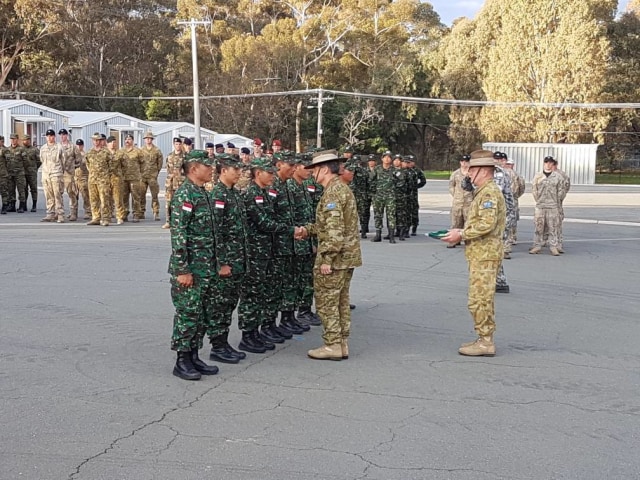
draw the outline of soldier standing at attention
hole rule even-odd
[[[532,193],[536,204],[534,212],[534,221],[535,229],[533,246],[529,251],[530,254],[539,254],[544,244],[544,234],[548,233],[548,242],[551,254],[555,256],[559,256],[558,243],[558,226],[560,222],[560,209],[561,199],[565,189],[562,178],[558,173],[554,171],[554,165],[558,162],[551,156],[544,157],[543,172],[536,174],[532,182]]]
[[[42,166],[42,181],[46,204],[46,216],[40,221],[45,222],[51,222],[64,223],[64,212],[62,195],[63,187],[63,175],[64,171],[62,151],[60,147],[56,142],[56,135],[54,130],[50,129],[46,131],[46,143],[40,147],[40,159]]]
[[[463,229],[465,225],[469,208],[473,199],[473,188],[467,189],[463,188],[463,181],[468,175],[470,156],[464,154],[460,159],[460,167],[451,174],[449,181],[449,192],[452,197],[451,220],[451,230],[458,229]],[[446,248],[455,248],[459,243],[448,244]]]
[[[515,207],[515,219],[514,226],[509,230],[508,240],[511,245],[515,245],[517,241],[517,223],[520,218],[519,203],[519,199],[525,192],[526,186],[524,178],[516,172],[514,168],[515,162],[513,159],[507,159],[504,165],[505,169],[509,169],[513,172],[512,183],[511,187],[514,199]]]
[[[5,149],[4,154],[6,161],[6,165],[8,176],[8,186],[9,208],[6,212],[11,212],[24,213],[27,209],[25,194],[26,184],[24,164],[24,152],[22,147],[18,145],[19,138],[17,134],[10,134],[10,144],[9,148]],[[16,188],[18,191],[18,195],[19,205],[16,211]]]
[[[6,214],[8,207],[8,174],[6,162],[6,158],[4,154],[6,148],[4,145],[4,136],[0,135],[0,195],[2,198],[2,207],[0,211],[0,214]]]
[[[416,164],[414,155],[409,155],[407,158],[409,171],[413,173],[413,180],[410,184],[411,195],[409,200],[410,210],[411,236],[417,236],[417,228],[419,224],[419,199],[418,190],[426,185],[426,178],[422,169],[417,167]]]
[[[396,210],[396,225],[395,236],[399,237],[399,240],[404,241],[405,239],[405,228],[408,232],[409,226],[409,215],[407,199],[409,189],[407,171],[402,167],[403,163],[403,158],[401,154],[396,154],[393,161],[393,168],[396,170],[393,172],[393,176]]]
[[[163,155],[159,148],[153,144],[154,136],[151,131],[147,131],[144,136],[145,145],[140,149],[143,157],[141,189],[142,207],[142,218],[139,219],[143,221],[146,210],[146,193],[149,189],[152,199],[152,209],[155,220],[160,222],[158,194],[159,193],[158,176],[163,164]]]
[[[76,221],[78,210],[78,190],[75,181],[75,170],[79,163],[76,146],[69,140],[69,135],[67,130],[63,128],[59,130],[60,140],[60,146],[62,151],[64,168],[64,174],[63,178],[64,188],[69,198],[70,213],[68,217],[70,221]]]
[[[92,220],[86,225],[94,225],[109,226],[111,217],[111,202],[110,198],[111,182],[111,170],[110,155],[104,147],[102,135],[96,132],[92,136],[93,148],[88,152],[86,157],[87,167],[89,171],[89,188],[92,216]]]
[[[212,282],[214,295],[211,300],[213,320],[208,326],[207,333],[212,345],[210,357],[223,363],[237,363],[247,355],[242,352],[238,352],[229,345],[228,340],[229,331],[232,321],[232,314],[238,303],[241,287],[247,268],[247,227],[244,200],[233,187],[240,177],[240,163],[230,155],[222,154],[216,157],[219,180],[211,192],[213,207],[215,250],[215,272]]]
[[[243,194],[246,191],[252,179],[251,168],[251,158],[249,149],[245,147],[240,149],[239,157],[241,162],[242,169],[240,178],[234,187]]]
[[[562,170],[558,168],[557,161],[554,165],[554,171],[559,174],[562,180],[562,188],[560,196],[559,209],[558,237],[558,245],[557,249],[560,254],[564,254],[563,245],[563,223],[564,219],[563,202],[566,196],[570,189],[571,183],[570,178],[568,174]]]
[[[238,349],[254,353],[262,353],[275,348],[274,343],[283,343],[286,339],[267,321],[273,316],[268,307],[269,299],[273,294],[273,233],[287,233],[293,237],[295,230],[293,226],[276,222],[269,189],[276,171],[267,158],[255,158],[251,163],[252,180],[243,196],[247,220],[247,273],[242,284],[238,312],[238,324],[242,332],[242,339]]]
[[[111,205],[109,210],[111,214],[115,211],[118,226],[124,223],[124,219],[127,215],[123,205],[122,187],[124,174],[124,157],[120,155],[117,146],[117,142],[114,136],[107,137],[107,150],[111,156],[110,161],[111,168],[110,185],[110,197]]]
[[[318,247],[314,267],[314,293],[317,309],[323,325],[323,346],[308,351],[308,356],[313,359],[326,360],[340,360],[349,358],[350,314],[349,289],[354,269],[362,265],[362,260],[358,230],[358,214],[355,199],[351,190],[339,177],[341,159],[332,151],[323,151],[315,154],[308,168],[313,169],[313,175],[318,183],[323,185],[324,191],[316,212],[315,223],[304,225],[304,235],[317,235]]]
[[[459,354],[471,356],[493,356],[496,352],[493,336],[495,329],[495,311],[494,306],[496,278],[503,256],[503,245],[502,238],[505,227],[506,209],[503,194],[494,182],[494,161],[492,152],[484,150],[472,151],[469,167],[469,174],[472,184],[476,186],[473,199],[464,229],[453,229],[441,240],[450,244],[465,241],[465,253],[469,266],[469,280],[468,307],[473,318],[478,340],[463,344],[459,349]]]
[[[75,180],[78,191],[78,197],[82,196],[83,203],[84,215],[83,220],[89,220],[92,218],[88,184],[88,179],[89,173],[86,164],[86,152],[84,149],[84,142],[81,138],[75,141],[78,152],[79,164],[75,171]]]
[[[369,188],[369,173],[367,168],[360,165],[360,157],[356,156],[352,157],[353,178],[349,184],[356,200],[360,225],[360,237],[365,239],[368,231],[368,226],[370,215]]]
[[[211,177],[212,162],[203,151],[193,151],[185,158],[184,169],[186,179],[172,197],[171,238],[172,251],[169,264],[169,272],[171,276],[171,295],[175,310],[171,343],[171,349],[177,352],[177,360],[172,374],[186,380],[199,380],[202,375],[215,375],[219,368],[213,365],[208,365],[199,358],[199,349],[202,348],[204,335],[209,323],[213,321],[212,299],[214,294],[212,282],[215,275],[215,255],[213,209],[212,200],[202,185]]]
[[[166,168],[167,174],[165,184],[165,196],[166,218],[166,223],[161,227],[165,229],[169,228],[171,215],[171,199],[174,193],[179,187],[184,180],[182,165],[184,160],[185,154],[182,144],[182,140],[178,137],[174,137],[173,140],[174,151],[168,155],[166,162]]]
[[[277,311],[281,311],[281,320],[278,328],[281,335],[290,338],[294,334],[301,334],[310,329],[307,325],[300,325],[295,318],[296,298],[296,290],[293,258],[295,254],[294,240],[287,232],[274,234],[274,280],[272,302],[271,308],[274,316],[269,323],[275,322]],[[277,222],[291,226],[295,226],[294,199],[286,181],[293,176],[296,161],[295,157],[289,153],[281,153],[274,156],[277,169],[270,192],[273,197],[273,204]]]
[[[131,207],[133,211],[133,217],[132,222],[137,223],[144,218],[143,205],[146,201],[145,194],[142,190],[141,179],[142,181],[142,170],[144,163],[143,155],[140,149],[133,145],[134,140],[133,135],[129,134],[125,136],[125,143],[124,148],[118,151],[123,170],[122,202],[124,210],[124,216],[123,220],[127,222]]]
[[[31,135],[23,135],[22,140],[23,144],[24,158],[25,162],[24,166],[25,172],[25,180],[26,184],[25,189],[25,202],[28,200],[29,192],[31,193],[32,205],[31,212],[36,212],[37,206],[38,191],[37,186],[37,172],[41,165],[39,155],[39,150],[31,145]]]
[[[394,176],[395,170],[391,163],[391,151],[386,151],[382,156],[382,165],[375,166],[370,175],[370,186],[373,196],[373,200],[374,220],[376,233],[371,242],[382,242],[383,215],[386,213],[387,225],[389,233],[389,243],[396,243],[394,237],[394,231],[396,227],[396,216],[395,187]]]

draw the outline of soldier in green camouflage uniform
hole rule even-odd
[[[8,207],[8,174],[6,162],[6,158],[4,154],[6,148],[4,145],[4,136],[0,135],[0,195],[2,198],[2,207],[0,211],[0,214],[6,214]]]
[[[354,170],[353,173],[353,178],[349,185],[355,197],[358,210],[358,214],[360,223],[360,233],[362,239],[366,238],[366,234],[368,231],[368,224],[370,216],[369,185],[369,173],[367,169],[360,164],[360,156],[354,156],[352,162]]]
[[[41,165],[40,161],[39,150],[31,144],[31,135],[23,135],[22,140],[23,144],[24,158],[25,162],[24,166],[25,170],[25,201],[28,200],[29,193],[31,194],[32,204],[31,212],[36,212],[38,195],[37,180],[37,172]]]
[[[274,293],[272,301],[272,310],[277,316],[277,311],[281,311],[281,319],[278,332],[289,337],[294,334],[300,334],[309,329],[307,325],[302,326],[295,318],[295,310],[297,301],[295,284],[296,280],[295,271],[293,265],[293,258],[295,254],[293,237],[285,233],[275,233],[274,238],[274,266],[275,276]],[[295,226],[294,200],[289,187],[286,181],[292,177],[296,161],[294,155],[287,153],[280,153],[273,156],[278,170],[273,182],[272,189],[275,193],[273,200],[274,210],[277,222],[291,226]],[[270,323],[275,322],[275,318],[271,318]]]
[[[408,172],[411,172],[411,179],[409,183],[410,189],[409,207],[410,213],[411,236],[417,236],[417,228],[419,224],[419,197],[418,190],[426,185],[426,178],[423,171],[416,166],[414,155],[408,155],[407,159],[408,163]],[[406,235],[410,234],[407,230]]]
[[[375,222],[376,234],[372,241],[379,242],[382,240],[383,216],[386,212],[387,225],[389,233],[389,243],[396,243],[393,235],[396,227],[395,176],[396,169],[391,164],[391,151],[386,151],[382,157],[382,165],[376,166],[370,174],[370,180],[369,184],[373,197],[374,221]]]
[[[96,132],[92,137],[94,146],[87,154],[86,159],[87,167],[89,171],[89,188],[92,216],[92,220],[86,225],[94,225],[109,226],[111,217],[111,203],[110,198],[111,186],[110,182],[111,178],[111,156],[103,144],[102,135]]]
[[[169,223],[171,216],[171,198],[184,179],[182,172],[182,166],[185,154],[182,145],[182,141],[179,137],[173,138],[174,151],[168,155],[166,162],[166,168],[165,193],[166,223],[161,227],[165,229],[169,227]]]
[[[17,134],[10,134],[10,146],[5,151],[4,155],[6,159],[6,164],[8,176],[8,201],[9,207],[8,212],[24,213],[27,209],[25,195],[26,184],[24,164],[24,151],[22,147],[18,145],[19,138]],[[18,192],[19,207],[16,211],[16,188]]]
[[[405,241],[405,228],[408,232],[410,222],[409,207],[408,200],[409,190],[407,170],[403,166],[403,158],[400,154],[396,154],[393,161],[393,167],[395,168],[394,177],[394,186],[396,209],[396,227],[395,234],[401,241]]]
[[[212,345],[210,357],[224,363],[237,363],[247,355],[242,352],[235,351],[228,343],[229,330],[232,320],[232,314],[238,303],[241,287],[247,268],[247,227],[244,200],[234,187],[240,176],[240,163],[227,153],[216,156],[216,168],[220,180],[213,188],[211,195],[213,203],[214,232],[216,255],[216,274],[213,278],[213,287],[214,295],[212,299],[213,320],[206,330]]]
[[[355,199],[351,190],[341,179],[339,175],[340,169],[339,160],[335,152],[317,152],[309,168],[313,168],[313,173],[316,178],[325,188],[317,210],[315,222],[304,226],[307,232],[318,237],[318,249],[314,267],[314,286],[316,305],[323,324],[323,346],[308,351],[308,357],[315,359],[343,360],[349,357],[348,339],[350,335],[350,316],[349,289],[354,269],[362,265],[362,260],[358,235],[358,214]]]
[[[242,284],[238,312],[238,324],[243,333],[239,349],[255,353],[262,353],[275,348],[274,343],[282,343],[286,340],[267,322],[274,314],[269,308],[270,298],[273,294],[273,234],[278,233],[287,233],[293,238],[294,226],[279,223],[275,220],[270,189],[275,170],[268,158],[253,158],[251,165],[252,180],[243,195],[247,221],[247,236],[248,262],[247,273]]]
[[[473,356],[493,356],[496,352],[493,336],[495,329],[495,314],[494,307],[496,279],[503,257],[503,243],[502,239],[505,228],[506,208],[504,196],[494,181],[494,173],[495,165],[492,152],[484,150],[471,152],[471,159],[469,167],[469,175],[473,184],[477,186],[464,229],[450,230],[448,235],[442,238],[442,241],[454,244],[465,240],[465,256],[469,264],[469,291],[468,308],[474,320],[474,326],[478,336],[477,340],[463,344],[459,349],[459,354]]]
[[[177,352],[177,361],[173,371],[174,375],[187,380],[198,380],[203,375],[215,375],[218,371],[218,367],[208,365],[199,359],[198,351],[203,345],[203,340],[208,323],[213,320],[213,282],[215,259],[214,228],[212,199],[202,186],[210,176],[211,163],[204,152],[193,150],[185,160],[184,167],[186,179],[172,197],[171,238],[172,251],[169,264],[169,272],[171,276],[171,295],[175,310],[171,343],[171,349]]]
[[[298,310],[297,320],[305,331],[309,329],[308,325],[321,325],[320,319],[312,314],[311,308],[313,301],[313,266],[314,260],[312,239],[304,239],[294,243],[293,267],[295,278],[293,285],[295,293]],[[302,156],[297,156],[295,168],[292,178],[286,181],[293,200],[293,217],[295,225],[303,225],[314,222],[315,216],[315,204],[310,191],[305,183],[311,176],[311,171],[305,168],[310,162]]]

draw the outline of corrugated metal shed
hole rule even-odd
[[[139,146],[142,144],[142,138],[144,131],[150,128],[149,122],[144,121],[118,112],[97,112],[75,111],[64,112],[70,116],[69,127],[72,140],[83,139],[86,145],[91,146],[91,136],[97,132],[108,136],[113,135],[118,141],[120,147],[124,146],[124,137],[129,133],[134,136],[134,143]]]
[[[235,145],[236,148],[248,147],[251,148],[253,144],[253,140],[238,134],[216,134],[213,142],[217,144],[217,143],[221,143],[225,145],[229,142]]]
[[[45,136],[46,129],[53,129],[57,132],[61,128],[68,128],[69,117],[66,113],[38,104],[25,100],[0,100],[0,133],[7,138],[12,132],[21,135],[27,134],[31,135],[34,144],[41,145],[46,141]]]
[[[555,144],[533,143],[504,143],[490,142],[483,144],[483,148],[492,151],[500,151],[505,153],[516,162],[515,167],[516,171],[525,178],[526,182],[531,182],[536,174],[542,170],[543,160],[546,156],[553,156],[558,162],[558,168],[566,172],[570,177],[572,184],[595,185],[596,159],[598,144]]]
[[[185,122],[172,122],[148,121],[152,131],[156,137],[154,141],[166,157],[173,149],[173,138],[176,137],[195,139],[195,125]],[[217,132],[201,127],[200,132],[202,147],[203,149],[206,142],[212,142]]]

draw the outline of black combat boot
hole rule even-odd
[[[235,364],[239,363],[240,357],[232,353],[227,349],[227,344],[226,335],[223,334],[218,336],[211,339],[212,348],[211,349],[210,358],[214,360],[218,361],[222,363]]]
[[[219,369],[216,365],[209,365],[202,361],[199,357],[199,353],[198,348],[191,349],[191,360],[194,367],[200,374],[205,375],[214,375],[218,373]]]
[[[9,213],[15,213],[16,211],[16,206],[15,202],[11,202],[7,208],[6,212],[7,211]]]
[[[253,331],[242,331],[242,338],[239,344],[238,349],[253,353],[266,353],[266,348],[260,343],[258,343],[253,335]]]
[[[396,227],[396,229],[394,235],[396,237],[400,237],[402,229],[402,227]]]
[[[405,227],[404,229],[404,233],[405,239],[409,239],[411,235],[410,234],[410,227]]]
[[[202,374],[197,370],[192,362],[191,352],[177,352],[177,360],[173,370],[173,374],[178,377],[187,380],[200,380]]]
[[[25,213],[26,209],[26,202],[19,202],[19,206],[17,210],[17,213]]]
[[[397,229],[398,235],[397,234],[398,238],[401,241],[405,241],[404,231],[405,227],[400,227]]]
[[[37,209],[37,202],[38,201],[34,200],[32,202],[32,207],[30,211],[33,213],[35,213]]]
[[[291,334],[301,334],[305,332],[302,326],[298,324],[292,318],[294,312],[286,311],[282,311],[281,314],[280,328],[288,330]]]
[[[246,358],[246,353],[239,351],[235,349],[229,344],[228,340],[229,332],[224,333],[224,340],[226,344],[226,347],[227,351],[236,356],[241,360]]]
[[[381,242],[382,238],[381,237],[381,231],[380,229],[376,229],[376,232],[374,238],[370,241],[375,242]]]
[[[362,239],[366,239],[367,237],[366,232],[366,228],[362,226],[361,225],[360,235]]]
[[[251,334],[255,342],[263,346],[267,350],[274,350],[275,348],[275,344],[263,338],[258,330],[258,328],[257,328],[253,330]]]
[[[262,341],[267,341],[273,343],[278,343],[280,344],[285,342],[285,338],[278,333],[276,329],[275,324],[268,324],[264,323],[261,328],[260,337],[264,340]]]
[[[417,234],[417,226],[413,225],[415,226],[412,226],[411,232],[411,236],[416,236]]]
[[[295,314],[295,311],[290,311],[289,313],[289,317],[292,324],[301,328],[306,332],[310,330],[310,325],[306,323],[299,322]]]
[[[3,215],[7,213],[7,206],[4,204],[2,204],[2,207],[0,211],[0,214],[4,214]]]
[[[394,233],[392,229],[389,229],[389,236],[388,234],[389,243],[394,244],[396,243],[393,233]],[[385,238],[387,238],[386,236]]]
[[[276,325],[276,319],[272,319],[270,322],[272,325],[271,329],[272,328],[274,332],[275,332],[279,335],[287,340],[292,338],[293,337],[293,333],[287,329],[279,325]],[[276,316],[277,318],[277,313]]]
[[[302,323],[313,326],[319,326],[322,324],[319,318],[311,313],[311,306],[299,306],[298,313],[297,317],[298,323]]]

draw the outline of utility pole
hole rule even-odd
[[[192,18],[190,21],[179,21],[178,25],[189,25],[191,29],[192,59],[193,85],[193,98],[194,120],[195,149],[202,149],[202,143],[200,129],[200,113],[199,90],[198,71],[197,48],[196,25],[210,25],[211,21],[201,20],[196,20]]]
[[[316,144],[317,148],[322,148],[322,136],[323,132],[322,127],[322,118],[323,96],[323,92],[322,88],[318,89],[317,107],[318,111],[317,124],[317,135]]]

